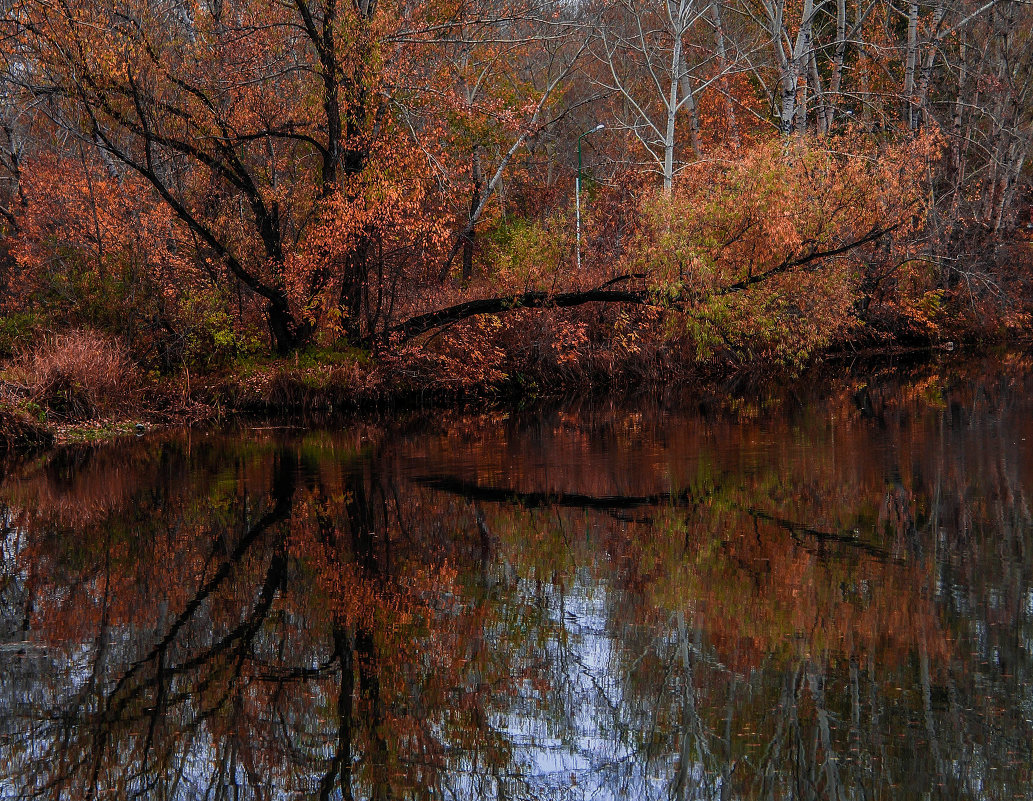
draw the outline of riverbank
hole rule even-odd
[[[49,407],[43,397],[33,398],[28,388],[3,381],[0,396],[0,450],[32,450],[140,436],[157,429],[218,423],[234,418],[318,418],[324,421],[337,415],[442,407],[524,406],[562,397],[615,393],[661,393],[675,389],[692,392],[711,403],[758,391],[842,375],[844,371],[862,373],[883,367],[931,361],[941,358],[964,360],[990,352],[986,346],[956,349],[953,342],[922,346],[893,345],[824,353],[800,370],[761,361],[746,364],[717,361],[670,364],[636,362],[615,373],[564,370],[492,371],[447,372],[427,360],[386,359],[374,363],[362,354],[336,355],[316,354],[248,362],[202,376],[181,375],[142,379],[125,400],[97,398],[85,408],[94,412],[71,417],[61,409],[68,406],[68,391]],[[1018,354],[1022,349],[1000,352]]]
[[[336,418],[329,426],[246,422],[213,430],[172,430],[107,446],[66,448],[23,459],[2,475],[0,501],[8,526],[4,555],[7,628],[0,653],[10,717],[33,737],[0,737],[14,799],[30,800],[39,786],[95,787],[95,797],[124,797],[127,759],[154,730],[154,758],[129,768],[156,788],[184,786],[181,754],[190,757],[193,787],[236,775],[253,796],[283,797],[339,774],[342,729],[358,744],[353,796],[379,786],[399,797],[419,796],[426,786],[467,786],[475,760],[488,790],[507,785],[519,797],[597,796],[663,801],[681,781],[687,714],[706,738],[716,728],[729,732],[692,766],[691,781],[747,798],[766,780],[777,797],[790,797],[799,778],[817,788],[864,787],[870,798],[968,798],[977,784],[992,798],[1025,798],[1033,755],[1027,706],[1033,655],[1022,644],[1029,631],[1033,401],[1031,362],[961,359],[953,352],[907,366],[895,355],[882,367],[803,378],[735,408],[703,406],[695,394],[566,400],[486,413],[438,410]],[[103,701],[84,705],[81,673],[88,668]],[[831,785],[826,754],[846,754]],[[248,752],[241,731],[263,750]],[[119,714],[94,714],[100,702]]]

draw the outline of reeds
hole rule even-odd
[[[48,419],[66,421],[84,421],[123,411],[132,405],[139,391],[140,383],[139,371],[122,344],[112,337],[87,329],[78,329],[45,337],[34,349],[20,355],[16,371],[23,380],[28,401],[46,411]]]

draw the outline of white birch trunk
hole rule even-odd
[[[663,170],[663,191],[665,196],[670,198],[673,186],[676,122],[676,118],[679,105],[679,73],[682,62],[682,46],[681,37],[677,36],[673,44],[670,87],[667,102],[665,136],[663,144],[664,155]]]

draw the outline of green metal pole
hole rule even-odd
[[[582,142],[584,138],[590,134],[603,129],[605,125],[601,123],[594,128],[585,132],[578,137],[577,144],[577,155],[578,159],[576,179],[576,257],[577,271],[580,276],[581,270],[581,246],[580,221],[581,217],[580,208],[580,194],[582,170]]]
[[[580,275],[581,271],[581,247],[580,224],[580,194],[582,163],[582,142],[587,132],[579,136],[577,143],[577,149],[578,161],[576,179],[576,264],[577,274]]]

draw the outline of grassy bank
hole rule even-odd
[[[844,363],[868,364],[887,359],[923,359],[934,353],[954,351],[955,343],[851,342],[811,355],[806,364],[784,362],[765,352],[746,360],[741,353],[720,352],[696,359],[679,339],[643,341],[617,352],[608,344],[567,349],[540,340],[533,348],[525,336],[514,341],[500,336],[497,347],[487,348],[475,337],[461,337],[462,343],[443,341],[378,358],[360,350],[312,351],[285,358],[249,358],[195,376],[189,370],[166,376],[142,373],[114,340],[92,332],[78,331],[49,339],[32,354],[9,360],[0,373],[0,449],[23,450],[141,435],[155,428],[219,421],[236,416],[330,416],[338,413],[448,405],[525,404],[562,396],[682,387],[710,395],[840,369]]]

